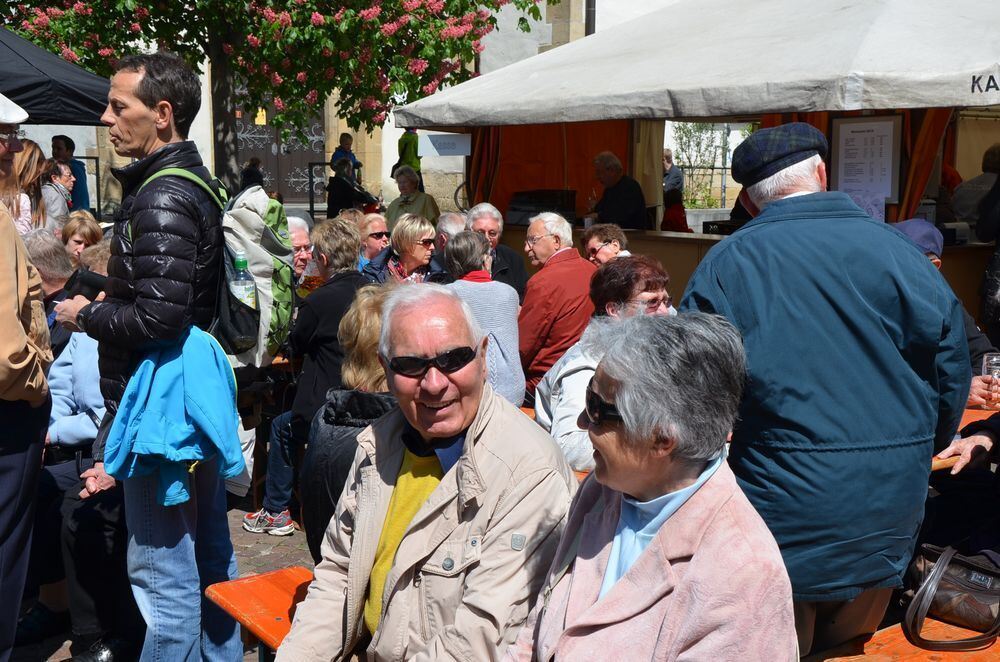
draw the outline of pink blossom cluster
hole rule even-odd
[[[387,115],[386,111],[383,110],[373,116],[373,122],[378,125],[380,125],[384,123],[386,119]]]
[[[297,82],[301,83],[305,83],[307,79],[307,74],[303,71],[299,71],[301,72],[298,72],[295,78]]]
[[[325,21],[325,17],[321,14],[317,12],[313,12],[310,19],[313,26],[319,27],[323,25]]]
[[[274,72],[271,77],[271,82],[276,86],[280,85],[284,82],[282,77],[276,72]]]
[[[253,35],[247,35],[247,41],[250,46],[254,48],[258,48],[261,42],[259,38]]]
[[[285,111],[285,106],[284,101],[279,97],[273,97],[273,104],[276,110],[280,112]]]
[[[428,12],[435,15],[439,14],[443,11],[445,4],[445,0],[424,0],[424,5]]]
[[[224,53],[228,55],[232,55],[234,51],[234,49],[232,45],[228,43],[223,43],[222,48]]]
[[[292,19],[290,13],[287,11],[282,11],[278,16],[278,22],[282,27],[287,28],[292,25]]]
[[[422,0],[403,0],[402,4],[402,8],[407,12],[411,13],[417,10],[422,5]]]
[[[382,10],[381,6],[377,4],[372,6],[359,12],[359,16],[366,21],[372,21],[376,19],[381,14]]]
[[[66,60],[70,62],[75,62],[79,61],[79,57],[74,51],[67,47],[68,46],[63,45],[61,49],[61,56]]]
[[[333,18],[335,22],[339,22],[341,21],[346,10],[344,7],[341,7],[336,13]]]
[[[305,100],[308,104],[313,105],[317,103],[318,99],[318,92],[314,89],[310,89],[305,96]]]
[[[371,61],[372,55],[372,50],[369,45],[365,45],[362,49],[358,57],[359,62],[363,65],[367,65]]]
[[[325,58],[329,58],[332,56],[332,52],[330,48],[326,47],[324,47],[321,52],[322,56]]]
[[[277,14],[271,7],[265,7],[261,12],[261,14],[265,20],[269,23],[276,23],[278,18]]]
[[[380,29],[383,35],[387,37],[394,35],[398,30],[410,21],[410,16],[404,14],[394,21],[388,22],[382,25]]]
[[[150,14],[149,10],[144,7],[138,7],[135,11],[136,18],[140,20],[145,20],[149,18]]]
[[[136,22],[133,22],[129,27],[130,31],[134,33],[140,33],[142,28],[140,24]]]
[[[378,102],[372,97],[366,97],[361,101],[360,105],[362,109],[369,110],[373,110],[379,107]]]
[[[114,52],[110,47],[104,47],[98,50],[98,55],[107,58],[112,56]]]
[[[44,10],[48,16],[52,18],[57,18],[61,17],[65,13],[63,10],[56,7],[49,7]]]
[[[408,70],[414,75],[419,76],[425,72],[428,67],[428,62],[424,59],[416,58],[410,60],[407,65]]]
[[[327,67],[324,72],[325,79],[330,80],[335,77],[336,71],[333,67]]]

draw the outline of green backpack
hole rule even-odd
[[[249,187],[230,200],[223,187],[219,192],[197,175],[183,168],[167,168],[157,172],[144,181],[140,189],[158,177],[173,176],[185,179],[201,187],[220,208],[225,241],[224,276],[221,280],[217,313],[209,330],[220,342],[234,368],[250,366],[263,367],[269,365],[288,335],[291,326],[293,305],[293,257],[286,214],[281,203],[269,197],[260,186]],[[238,252],[247,258],[247,269],[252,276],[256,287],[257,309],[247,306],[228,288],[236,273],[234,262]]]

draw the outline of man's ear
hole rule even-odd
[[[321,253],[320,253],[316,255],[315,254],[314,259],[317,259],[320,263],[323,269],[328,269],[330,262],[329,257]]]
[[[172,105],[167,100],[161,100],[153,107],[153,111],[156,117],[155,122],[157,130],[162,131],[172,127],[176,132],[176,126],[174,123],[174,115]]]
[[[828,187],[828,180],[826,166],[822,159],[817,167],[816,174],[820,182],[822,187],[822,191],[827,191]]]

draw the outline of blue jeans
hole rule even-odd
[[[219,473],[217,458],[198,465],[191,480],[189,501],[175,506],[164,506],[158,503],[158,476],[134,477],[123,481],[129,541],[127,554],[129,577],[137,604],[147,626],[141,661],[184,662],[188,661],[235,662],[242,660],[243,651],[239,627],[235,620],[203,596],[206,586],[237,577],[236,559],[229,533],[224,482]]]
[[[287,411],[274,418],[272,422],[268,453],[268,458],[264,498],[263,503],[264,509],[273,514],[279,514],[287,508],[291,499],[294,477],[293,461],[296,453],[298,444],[294,442],[291,427],[292,411]]]

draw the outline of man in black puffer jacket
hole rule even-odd
[[[198,184],[176,176],[163,176],[143,185],[155,173],[167,168],[183,168],[208,181],[210,177],[193,142],[185,140],[201,101],[199,80],[188,66],[177,56],[161,53],[123,58],[112,81],[108,107],[102,118],[117,154],[139,159],[113,172],[123,187],[123,202],[116,217],[105,299],[91,302],[80,296],[60,305],[57,318],[70,328],[79,328],[98,340],[101,387],[108,410],[94,446],[95,468],[84,473],[84,497],[115,484],[103,469],[103,444],[128,383],[144,354],[160,344],[177,342],[191,325],[206,328],[214,318],[224,244],[219,207]],[[227,527],[225,493],[216,458],[192,467],[190,501],[166,507],[157,499],[157,476],[130,476],[125,481],[126,517],[130,534],[128,558],[133,591],[148,625],[144,651],[166,659],[189,659],[192,655],[214,660],[241,660],[242,648],[235,621],[200,597],[202,587],[236,576],[236,561]]]

